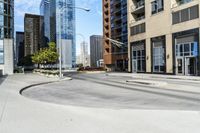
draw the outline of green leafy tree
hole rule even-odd
[[[59,56],[57,52],[56,45],[54,42],[50,42],[49,45],[49,47],[48,48],[44,48],[40,50],[41,51],[35,53],[32,57],[32,61],[34,64],[38,64],[38,68],[40,65],[40,64],[45,65],[50,64],[51,66],[57,62]]]

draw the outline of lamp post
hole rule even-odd
[[[58,20],[59,22],[58,21],[59,27],[59,42],[58,40],[59,44],[59,76],[61,80],[62,76],[62,41],[61,43],[62,40],[61,33],[62,35],[61,28],[62,30],[61,25],[61,14],[67,7],[72,8],[74,8],[82,10],[88,12],[90,11],[90,9],[81,7],[74,6],[70,6],[70,4],[61,4],[61,8],[57,11],[60,11],[57,13],[59,13],[58,17],[59,16]]]
[[[122,42],[109,38],[103,38],[107,40],[108,40],[113,44],[119,48],[120,48],[120,49],[124,47],[125,44]],[[122,57],[124,60],[124,52],[120,52],[122,53]],[[123,60],[123,67],[124,69],[124,65],[125,65]]]

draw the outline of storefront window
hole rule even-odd
[[[189,43],[177,44],[176,47],[176,56],[184,57],[185,56],[198,56],[198,46],[197,42],[191,42],[193,43]]]
[[[164,45],[162,40],[160,41],[153,42],[153,72],[164,72],[165,68],[165,55],[164,57],[165,53],[165,50]]]
[[[138,51],[133,51],[133,60],[136,60],[135,64],[136,63],[135,65],[134,63],[135,67],[137,67],[137,69],[136,69],[138,73],[139,72],[145,72],[146,67],[145,56],[145,50],[136,50]]]

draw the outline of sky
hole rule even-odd
[[[103,30],[102,27],[102,0],[76,0],[76,6],[81,7],[85,7],[91,9],[91,11],[89,12],[85,12],[82,10],[77,9],[76,12],[76,30],[77,36],[76,34],[77,46],[77,54],[81,53],[80,52],[80,44],[83,40],[83,37],[81,37],[82,34],[85,38],[85,40],[88,44],[89,46],[89,37],[92,35],[102,35]],[[15,31],[24,31],[24,14],[26,13],[39,14],[39,9],[40,1],[42,0],[15,0]]]

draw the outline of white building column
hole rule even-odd
[[[4,46],[4,60],[3,71],[3,75],[12,75],[14,70],[14,54],[13,43],[13,39],[5,39],[3,40]]]

